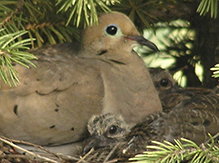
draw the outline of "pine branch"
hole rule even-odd
[[[0,0],[0,24],[1,22],[0,28],[4,28],[7,33],[11,33],[22,30],[26,30],[29,31],[27,36],[32,39],[36,38],[37,41],[32,44],[32,48],[38,46],[42,46],[46,44],[53,44],[67,42],[71,42],[73,38],[78,38],[78,30],[72,25],[66,26],[66,18],[68,13],[63,13],[57,14],[58,7],[55,4],[56,0],[47,1],[41,0],[34,0],[36,1],[28,0],[24,0],[26,1],[20,0],[15,1],[9,0]]]
[[[7,32],[6,34],[4,29],[0,29],[0,76],[3,81],[10,86],[14,85],[15,86],[16,86],[16,82],[19,82],[18,75],[18,74],[14,67],[13,68],[13,63],[17,63],[25,67],[29,68],[28,64],[34,66],[34,64],[29,60],[36,59],[36,57],[30,53],[23,51],[28,49],[27,45],[28,46],[32,43],[32,39],[25,39],[18,41],[20,37],[21,37],[27,34],[27,31],[20,31],[8,34]]]
[[[106,1],[102,0],[88,0],[90,1],[84,0],[57,0],[57,5],[61,5],[60,10],[59,8],[58,13],[63,12],[69,12],[69,17],[67,22],[66,25],[69,25],[70,21],[73,20],[73,24],[77,27],[79,27],[82,23],[84,26],[84,27],[92,25],[97,23],[98,21],[98,17],[97,13],[100,12],[107,12],[111,11],[109,7],[111,5],[115,3],[119,3],[121,1],[119,0],[110,0]]]
[[[219,149],[216,145],[213,138],[209,134],[211,142],[211,144],[204,144],[204,143],[199,146],[192,141],[184,138],[182,138],[179,140],[174,140],[175,142],[174,144],[167,141],[161,142],[156,141],[152,141],[153,145],[147,146],[147,148],[151,151],[147,151],[142,154],[138,155],[133,158],[129,159],[132,161],[148,163],[150,162],[169,163],[178,163],[182,162],[197,163],[205,163],[209,162],[214,163],[219,162]]]
[[[218,0],[202,0],[199,5],[197,9],[197,13],[198,11],[202,17],[203,16],[206,15],[210,10],[210,13],[211,17],[216,19],[217,18],[218,10]]]
[[[214,71],[212,77],[218,78],[219,76],[219,64],[217,64],[209,70]]]

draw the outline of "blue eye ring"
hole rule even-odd
[[[106,33],[112,36],[116,35],[118,33],[118,29],[119,30],[117,25],[115,24],[111,24],[107,26],[105,30]]]

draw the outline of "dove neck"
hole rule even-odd
[[[120,112],[124,117],[125,121],[130,124],[135,123],[145,116],[152,113],[161,111],[162,109],[158,96],[145,64],[138,54],[133,51],[130,55],[132,56],[132,61],[126,64],[127,65],[121,64],[109,64],[108,68],[104,63],[105,71],[102,71],[101,75],[103,80],[104,85],[105,93],[103,101],[103,109],[104,107],[103,113],[116,113]]]

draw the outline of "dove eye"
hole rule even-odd
[[[164,80],[163,78],[160,82],[160,85],[164,87],[167,87],[169,83],[169,80],[168,80],[164,78]]]
[[[108,134],[112,134],[111,135],[116,133],[118,128],[116,127],[118,126],[113,125],[111,127],[110,125],[108,132],[110,133]]]
[[[110,24],[112,25],[108,25],[106,28],[106,33],[110,35],[112,35],[112,36],[117,34],[118,28],[116,25]]]

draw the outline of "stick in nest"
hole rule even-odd
[[[13,147],[26,153],[27,153],[33,157],[33,159],[38,158],[42,160],[51,162],[55,163],[59,163],[56,161],[43,156],[36,154],[25,149],[20,147],[21,146],[16,145],[13,143],[1,137],[0,136],[0,141],[1,141]]]
[[[46,152],[47,153],[52,155],[59,159],[60,161],[64,161],[63,157],[64,158],[67,158],[69,160],[78,161],[79,159],[77,158],[64,155],[59,155],[50,151],[47,149],[39,145],[38,145],[28,142],[17,140],[10,139],[3,136],[0,136],[0,141],[1,141],[7,144],[16,149],[23,151],[25,153],[29,154],[32,158],[33,159],[35,160],[37,158],[43,161],[47,161],[51,162],[58,163],[57,161],[47,157],[39,155],[40,154],[36,154],[25,149],[13,143],[23,144],[24,145],[32,146],[37,149],[39,149]]]

